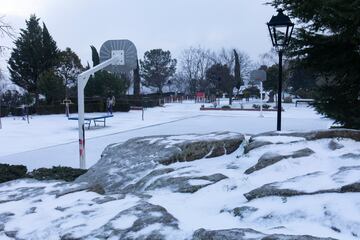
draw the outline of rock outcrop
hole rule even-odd
[[[291,158],[295,158],[306,157],[311,155],[315,152],[309,148],[305,148],[296,151],[290,154],[282,155],[270,152],[268,152],[262,155],[258,161],[256,165],[253,166],[245,171],[245,174],[250,174],[256,171],[260,170],[276,163],[284,159]]]
[[[18,180],[0,184],[0,239],[59,239],[63,240],[86,239],[144,239],[233,240],[305,240],[358,239],[360,235],[360,224],[356,217],[357,211],[360,204],[360,184],[359,180],[360,166],[360,143],[351,140],[360,139],[360,131],[346,130],[331,130],[302,133],[285,133],[273,132],[253,136],[246,146],[243,135],[235,133],[225,133],[197,134],[174,136],[156,136],[131,139],[124,143],[110,145],[105,149],[99,162],[73,183],[58,181],[39,181],[31,179]],[[239,151],[229,156],[222,156],[234,152],[243,143],[245,155]],[[237,228],[223,229],[228,222]],[[282,162],[285,158],[291,160]],[[244,226],[252,228],[240,228]]]
[[[195,177],[188,176],[180,177],[162,177],[157,179],[145,189],[148,190],[154,190],[162,188],[170,188],[173,192],[188,193],[193,193],[199,190],[200,189],[218,182],[222,180],[227,178],[225,175],[221,174],[212,174],[214,175]]]
[[[360,141],[360,130],[342,129],[332,129],[328,130],[322,130],[306,132],[278,132],[276,131],[263,133],[252,136],[252,138],[255,138],[261,136],[285,136],[302,137],[309,141],[311,140],[315,140],[329,138],[329,139],[334,138],[343,138],[352,139],[356,141]]]
[[[104,151],[100,160],[93,166],[89,169],[87,173],[79,177],[75,182],[80,183],[86,182],[90,185],[100,185],[108,193],[128,192],[133,187],[138,189],[141,184],[141,178],[148,174],[153,175],[159,175],[159,172],[151,172],[157,167],[163,165],[168,165],[172,163],[179,162],[192,161],[204,158],[210,158],[232,153],[237,149],[244,140],[244,135],[236,133],[224,132],[222,133],[215,133],[199,135],[194,134],[190,135],[166,136],[160,136],[144,137],[131,139],[122,144],[114,144],[107,147]],[[134,182],[138,182],[138,186],[133,186]],[[170,171],[168,169],[157,171]]]
[[[321,238],[305,235],[292,235],[274,234],[268,235],[248,228],[244,229],[240,229],[236,228],[236,229],[212,230],[198,229],[194,234],[192,240],[336,240],[332,238]]]

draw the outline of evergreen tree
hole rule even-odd
[[[38,85],[39,91],[45,96],[47,104],[53,104],[58,103],[63,99],[65,92],[63,81],[63,79],[59,76],[52,70],[47,70],[49,71],[46,71],[41,74],[37,83]]]
[[[100,97],[117,96],[117,97],[125,94],[129,86],[124,76],[119,76],[112,73],[110,73],[106,71],[100,71],[95,74],[95,76],[90,79],[89,80],[85,88],[85,96],[90,97],[98,96]]]
[[[228,66],[226,64],[224,65],[218,63],[213,65],[206,71],[206,80],[209,84],[209,88],[206,91],[208,95],[212,94],[216,94],[219,91],[228,93],[229,97],[229,104],[231,104],[232,93],[234,86],[234,77],[230,74],[230,70]]]
[[[9,60],[9,70],[12,82],[23,88],[31,94],[35,94],[35,103],[38,104],[39,95],[38,82],[40,75],[56,65],[58,51],[55,42],[49,34],[45,25],[44,24],[45,31],[39,26],[39,18],[32,14],[28,20],[26,20],[26,28],[20,30],[20,37],[15,42],[15,47],[14,47]]]
[[[42,65],[43,71],[45,71],[52,68],[57,65],[58,61],[59,53],[60,52],[58,48],[57,47],[56,43],[53,39],[48,30],[45,24],[46,23],[43,23],[42,34]]]
[[[57,75],[59,75],[63,80],[65,92],[65,97],[68,98],[70,94],[70,90],[76,86],[77,80],[78,75],[83,71],[83,67],[80,59],[75,52],[73,52],[70,48],[66,48],[65,51],[61,51],[60,53],[59,62],[57,70]]]
[[[234,48],[233,52],[234,50],[235,65],[234,70],[235,86],[238,90],[238,92],[240,88],[244,83],[241,77],[241,71],[240,67],[239,56],[236,50]]]
[[[316,74],[319,85],[316,90],[315,101],[314,105],[317,111],[333,119],[345,127],[360,129],[360,64],[360,54],[359,50],[360,42],[360,36],[359,27],[360,17],[359,13],[360,3],[358,0],[338,0],[334,1],[322,0],[313,1],[295,0],[274,0],[272,4],[274,6],[283,8],[300,23],[299,28],[295,33],[295,38],[292,45],[291,53],[299,58],[304,66]]]
[[[171,58],[171,54],[170,51],[164,51],[161,49],[155,49],[145,52],[143,61],[140,61],[141,67],[141,75],[144,80],[144,85],[157,88],[159,93],[161,93],[164,86],[168,81],[170,77],[174,75],[176,68],[177,60]]]
[[[15,47],[12,52],[9,61],[9,70],[11,79],[14,83],[28,91],[30,93],[34,93],[38,96],[37,82],[42,69],[41,68],[40,64],[42,60],[42,55],[39,50],[41,50],[42,46],[42,30],[39,24],[39,19],[35,15],[31,15],[30,19],[26,21],[26,29],[20,29],[20,36],[15,42]]]
[[[137,60],[137,65],[136,69],[134,69],[133,74],[134,82],[133,80],[134,84],[134,95],[139,96],[140,94],[141,80],[139,70],[139,64]]]
[[[314,98],[316,90],[316,78],[311,70],[301,65],[294,61],[290,62],[290,66],[289,73],[290,71],[288,82],[290,90],[291,93],[298,96],[302,98]]]
[[[93,67],[94,67],[100,63],[100,59],[99,56],[97,49],[92,45],[90,46],[92,53],[92,57]]]

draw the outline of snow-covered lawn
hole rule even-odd
[[[152,108],[145,111],[145,121],[141,120],[141,111],[131,111],[127,113],[114,113],[114,117],[107,120],[107,127],[92,128],[86,132],[87,167],[93,165],[99,158],[102,151],[108,144],[125,141],[133,137],[150,135],[169,134],[204,133],[219,131],[230,131],[251,134],[276,130],[276,112],[263,112],[264,118],[259,117],[259,112],[241,111],[200,111],[201,103],[186,102],[180,103],[167,104],[163,107]],[[30,124],[18,118],[7,117],[2,119],[3,127],[0,131],[0,163],[22,164],[27,165],[29,169],[41,167],[50,167],[54,165],[62,165],[78,167],[78,143],[77,121],[70,121],[63,115],[48,115],[44,116],[33,116],[30,120]],[[311,108],[304,105],[295,108],[294,104],[284,104],[285,111],[282,116],[283,130],[305,131],[319,129],[327,129],[332,123],[330,119],[325,119]],[[105,113],[94,113],[87,115],[99,116]],[[251,105],[257,101],[246,103]]]

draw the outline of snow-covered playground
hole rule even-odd
[[[86,141],[87,167],[90,167],[98,161],[102,152],[107,145],[114,143],[123,142],[134,137],[154,135],[197,133],[206,133],[220,131],[229,131],[243,133],[249,135],[269,131],[274,131],[276,127],[276,112],[264,112],[261,118],[258,111],[200,111],[201,103],[195,103],[191,101],[185,101],[181,103],[175,103],[167,104],[163,107],[150,108],[145,110],[145,117],[143,122],[141,111],[135,110],[125,113],[114,113],[114,117],[107,120],[106,127],[93,127],[86,131]],[[29,124],[18,117],[9,117],[3,118],[3,128],[0,132],[0,163],[19,164],[26,165],[29,170],[41,167],[64,166],[79,167],[78,154],[78,134],[76,121],[70,121],[63,115],[45,115],[41,116],[32,116]],[[282,113],[283,131],[306,131],[329,128],[334,121],[324,118],[306,105],[284,104],[285,111]],[[93,113],[86,116],[97,116],[104,113]],[[250,105],[258,102],[249,102]],[[222,101],[226,103],[226,98]]]

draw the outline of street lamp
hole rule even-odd
[[[275,48],[278,52],[279,56],[279,66],[278,89],[278,97],[277,118],[277,131],[281,131],[281,112],[282,108],[281,105],[282,83],[282,57],[284,49],[287,47],[290,41],[294,26],[289,17],[284,14],[282,9],[277,10],[278,14],[276,16],[272,16],[271,20],[267,24],[269,31],[272,43]]]

